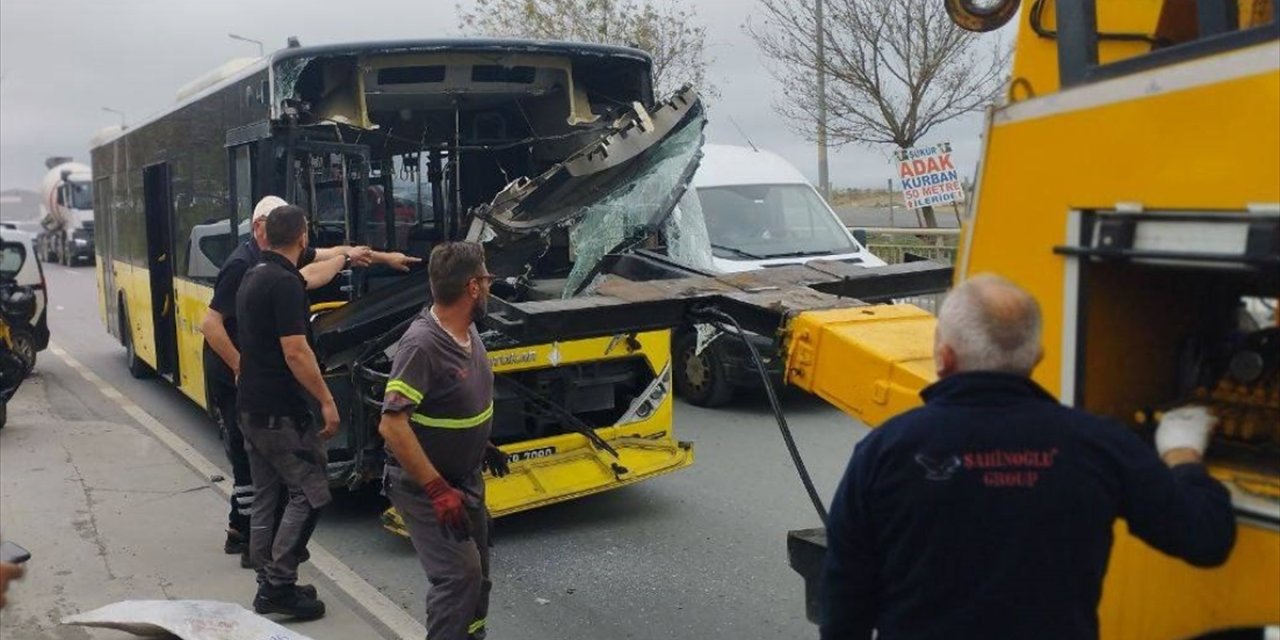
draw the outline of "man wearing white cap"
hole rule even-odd
[[[271,211],[288,204],[281,198],[269,195],[261,199],[254,208],[251,225],[252,238],[237,248],[221,265],[214,288],[214,294],[200,328],[205,340],[203,355],[207,395],[210,406],[215,408],[223,433],[223,441],[233,472],[233,489],[224,551],[228,554],[241,554],[241,565],[248,568],[249,519],[253,500],[253,484],[242,434],[237,421],[236,400],[240,363],[235,312],[236,295],[246,271],[261,260],[262,249],[267,249],[265,223]],[[309,290],[325,286],[345,267],[383,264],[404,272],[421,260],[398,252],[376,252],[365,246],[342,246],[316,249],[309,246],[299,260],[298,266]]]

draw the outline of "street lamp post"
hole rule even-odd
[[[119,110],[104,106],[100,108],[105,112],[113,113],[119,116],[120,120],[120,126],[122,130],[127,128],[125,113]]]
[[[256,44],[258,48],[260,58],[265,56],[264,44],[260,41],[235,34],[228,34],[228,37],[235,40]]]

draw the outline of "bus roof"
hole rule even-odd
[[[498,53],[534,53],[575,57],[595,57],[630,58],[636,61],[651,65],[651,58],[648,53],[634,48],[610,45],[561,41],[495,38],[446,38],[440,39],[395,40],[332,44],[280,49],[270,53],[270,61],[274,63],[293,58],[366,53],[412,53],[467,52]]]
[[[137,124],[114,132],[102,131],[89,143],[91,149],[111,143],[135,129],[141,128],[179,109],[266,68],[288,60],[369,53],[391,54],[404,53],[514,53],[555,55],[577,58],[587,57],[625,59],[649,66],[653,63],[650,55],[642,50],[621,46],[561,41],[499,38],[443,38],[435,39],[395,40],[342,43],[278,49],[251,64],[236,69],[225,77],[202,87]]]

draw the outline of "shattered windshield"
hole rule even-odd
[[[664,224],[666,214],[671,211],[685,190],[700,157],[705,117],[699,112],[690,122],[648,151],[631,177],[615,186],[602,198],[583,208],[580,222],[570,230],[570,242],[574,256],[574,266],[566,282],[564,297],[574,296],[593,274],[599,262],[606,254],[629,248],[631,244],[640,242],[654,226]],[[694,239],[685,235],[686,242]]]
[[[688,189],[681,199],[678,206],[664,224],[664,234],[667,240],[667,253],[675,261],[688,266],[706,271],[714,270],[714,264],[711,259],[710,242],[702,208],[697,195],[693,189]]]
[[[713,252],[718,257],[740,260],[856,252],[856,248],[845,230],[810,186],[801,184],[745,185],[697,188]]]

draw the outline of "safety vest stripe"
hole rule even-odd
[[[469,625],[468,630],[468,634],[474,634],[486,626],[486,619],[482,618],[476,620]]]
[[[459,418],[440,418],[414,413],[411,418],[414,423],[427,427],[455,429],[464,429],[471,428],[481,425],[492,417],[494,408],[492,403],[482,412],[474,416]]]
[[[411,401],[415,403],[421,403],[423,396],[422,392],[418,391],[408,384],[402,379],[390,379],[386,385],[385,390],[386,393],[397,392],[404,396]]]

